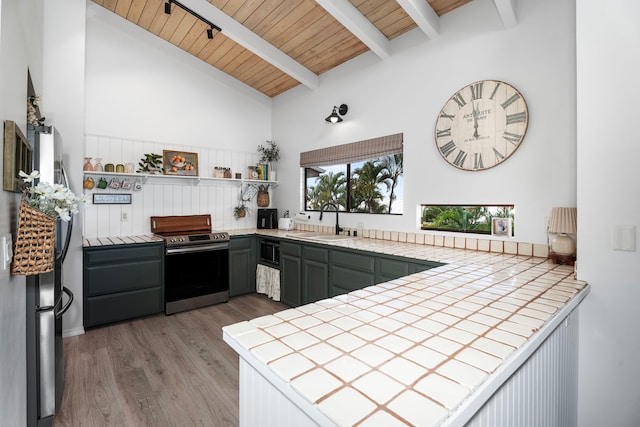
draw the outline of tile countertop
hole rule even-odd
[[[278,388],[296,399],[302,397],[306,404],[339,426],[367,425],[402,426],[411,425],[434,426],[446,423],[477,406],[474,400],[487,399],[507,379],[505,371],[513,372],[581,301],[589,292],[588,284],[574,279],[573,267],[552,264],[548,259],[358,238],[329,243],[338,246],[442,262],[446,265],[332,298],[224,327],[224,340],[255,368],[279,382]],[[292,233],[275,230],[235,230],[234,235],[255,234],[285,237]]]

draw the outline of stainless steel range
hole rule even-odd
[[[228,262],[229,235],[227,232],[211,231],[211,215],[191,215],[187,216],[151,216],[151,231],[164,239],[165,245],[165,311],[167,315],[229,300],[229,269]]]

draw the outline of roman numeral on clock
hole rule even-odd
[[[522,135],[508,132],[504,132],[503,134],[503,138],[515,145],[522,137]]]
[[[483,82],[478,82],[470,86],[472,100],[476,100],[483,97],[482,96]]]
[[[453,140],[451,140],[444,145],[440,147],[440,150],[443,156],[446,157],[450,154],[457,148]]]
[[[492,100],[493,100],[495,95],[496,95],[497,91],[501,84],[500,82],[496,82],[496,86],[495,86],[493,91],[492,92],[490,97],[488,98]]]
[[[495,162],[496,164],[500,162],[504,159],[504,155],[499,152],[496,148],[493,148],[493,149],[495,156]]]
[[[436,129],[436,134],[437,138],[449,136],[451,136],[451,128],[447,128],[447,129],[440,130]]]
[[[520,98],[520,94],[516,93],[513,95],[504,102],[501,105],[503,109],[505,109],[510,105],[516,101]]]
[[[482,158],[482,153],[474,153],[474,169],[480,169],[484,168]]]
[[[507,124],[521,123],[526,121],[526,112],[518,112],[520,113],[510,114],[512,115],[507,115],[506,120],[506,124],[509,125]]]
[[[460,93],[456,93],[452,98],[458,105],[460,109],[461,108],[465,105],[466,105],[466,102],[462,95]]]
[[[454,161],[454,164],[459,167],[463,167],[463,165],[467,157],[467,153],[461,150],[460,150],[457,155]]]
[[[455,116],[456,115],[452,115],[446,114],[443,110],[440,115],[440,118],[446,118],[451,120],[452,121],[454,120]]]

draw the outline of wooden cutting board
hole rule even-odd
[[[150,216],[151,232],[159,234],[164,234],[188,232],[195,232],[210,233],[212,228],[211,215],[207,214],[205,215],[168,216]]]

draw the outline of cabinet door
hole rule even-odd
[[[410,272],[409,261],[381,257],[377,257],[376,260],[376,272],[375,270],[376,283],[380,283],[392,280],[401,277],[407,276]]]
[[[302,275],[302,263],[301,259],[302,253],[302,246],[299,244],[282,241],[280,247],[280,265],[281,287],[281,302],[282,302],[292,307],[296,307],[302,304],[302,285],[301,281]]]
[[[327,263],[306,259],[303,260],[303,277],[302,281],[303,289],[303,304],[305,304],[328,298],[329,292],[329,268]]]
[[[235,296],[255,292],[256,274],[256,256],[255,239],[252,237],[235,237],[230,240],[229,249],[229,263],[230,285],[229,292],[231,296]]]
[[[285,254],[281,254],[280,263],[281,285],[281,302],[292,307],[296,307],[302,304],[301,287],[301,269],[302,271],[301,258]]]

